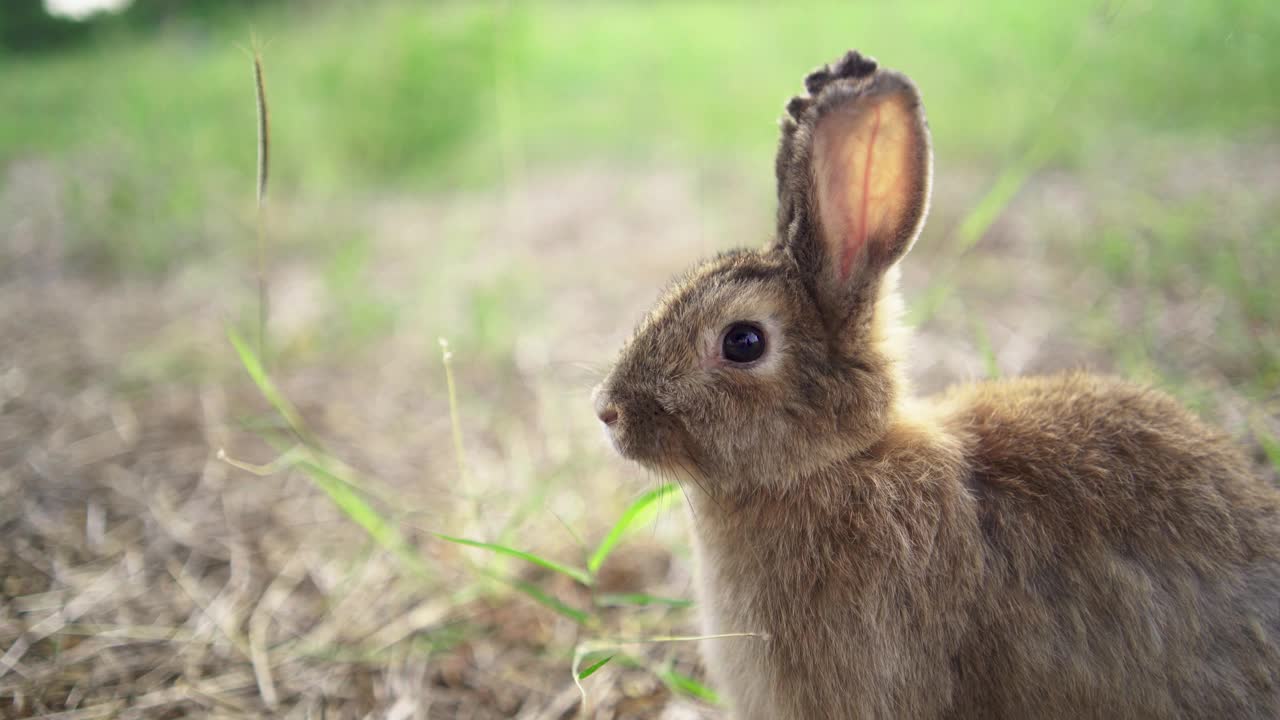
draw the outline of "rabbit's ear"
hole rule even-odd
[[[820,296],[845,310],[875,284],[886,270],[905,254],[922,227],[928,203],[931,169],[929,137],[918,92],[906,77],[877,67],[874,61],[852,52],[836,63],[812,74],[805,80],[811,96],[794,99],[787,108],[792,117],[784,120],[782,145],[778,159],[781,239],[812,279]]]

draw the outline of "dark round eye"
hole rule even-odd
[[[765,351],[765,337],[762,329],[755,325],[747,323],[735,323],[729,327],[724,336],[722,343],[722,353],[725,359],[734,363],[748,363],[759,359]]]

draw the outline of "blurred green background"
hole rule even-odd
[[[242,263],[252,245],[253,103],[247,49],[258,42],[265,59],[272,123],[272,202],[291,220],[273,225],[273,253],[300,253],[327,266],[331,292],[356,292],[342,279],[370,254],[361,248],[370,229],[353,214],[308,222],[317,209],[447,191],[526,186],[550,171],[587,165],[693,168],[708,186],[717,170],[741,181],[734,202],[767,219],[775,117],[805,70],[854,45],[909,73],[923,90],[932,122],[940,179],[961,168],[968,176],[951,191],[976,188],[962,242],[972,244],[1037,171],[1067,171],[1099,186],[1123,167],[1135,181],[1176,172],[1170,163],[1227,148],[1272,147],[1280,105],[1275,79],[1280,76],[1280,8],[1257,0],[1081,3],[1050,6],[991,0],[976,6],[948,2],[792,4],[664,3],[350,3],[139,0],[119,14],[98,14],[83,22],[33,17],[41,3],[25,0],[6,5],[0,27],[5,52],[0,72],[0,163],[46,163],[59,189],[61,258],[72,267],[115,276],[160,275],[188,262]],[[1241,249],[1202,240],[1240,212],[1219,203],[1161,199],[1157,188],[1130,185],[1121,196],[1085,186],[1098,197],[1084,262],[1132,281],[1210,283],[1245,304],[1252,320],[1275,321],[1266,270],[1275,259],[1274,213],[1247,223],[1246,262],[1234,262]],[[361,323],[387,319],[392,309],[356,301]],[[1132,234],[1150,228],[1162,245],[1151,253]],[[1258,368],[1274,388],[1276,369]]]
[[[603,447],[586,399],[591,386],[665,280],[700,255],[767,240],[772,227],[775,121],[807,71],[855,47],[912,76],[924,95],[936,152],[933,214],[904,267],[904,288],[917,338],[910,361],[917,386],[928,393],[963,380],[1081,366],[1160,384],[1247,444],[1264,473],[1280,455],[1280,27],[1280,2],[1199,0],[1033,3],[1012,0],[806,3],[162,1],[136,0],[112,11],[71,19],[76,3],[8,0],[0,8],[0,403],[0,457],[30,473],[32,451],[58,458],[112,428],[123,450],[67,469],[71,497],[105,498],[109,519],[185,517],[217,545],[253,526],[266,537],[305,516],[311,524],[281,547],[318,553],[316,563],[373,565],[399,577],[386,540],[345,507],[334,516],[331,488],[294,477],[209,479],[215,450],[266,463],[289,441],[279,413],[253,389],[224,329],[257,337],[260,274],[269,300],[263,362],[331,455],[352,467],[376,517],[441,566],[458,565],[428,532],[446,532],[569,558],[580,538],[599,539],[630,500],[653,485]],[[689,596],[687,549],[678,513],[666,513],[642,545],[659,564],[631,572],[629,589]],[[271,119],[271,174],[259,244],[252,50],[262,54]],[[410,647],[435,664],[460,641],[515,647],[502,630],[526,621],[475,622]],[[474,572],[439,570],[427,588],[390,581],[384,599],[448,596],[477,582]],[[184,488],[180,506],[121,505],[122,472],[136,472],[140,488]],[[552,698],[573,640],[551,631],[525,643],[546,663]],[[699,698],[672,668],[697,675],[687,654],[654,670],[676,697]],[[356,646],[361,661],[384,669],[385,651],[334,635],[325,658]],[[43,508],[49,482],[33,474],[12,496]],[[677,612],[641,622],[644,632],[671,634],[692,622]],[[437,336],[450,339],[457,387],[450,403]],[[340,607],[345,587],[314,590],[325,607]],[[39,547],[72,542],[23,525]],[[500,686],[474,656],[475,688]],[[473,693],[479,717],[511,713]],[[273,514],[250,521],[216,507],[254,508]],[[374,621],[332,611],[344,627]]]
[[[608,159],[737,164],[766,182],[775,136],[774,118],[803,71],[855,45],[912,74],[928,101],[941,168],[963,161],[1005,168],[1037,142],[1046,147],[1038,162],[1077,167],[1111,159],[1139,142],[1246,142],[1275,128],[1278,95],[1280,11],[1273,2],[1077,3],[1043,7],[1005,0],[986,0],[979,6],[943,2],[794,4],[744,3],[457,3],[193,2],[137,1],[121,16],[98,16],[89,23],[22,23],[23,8],[41,4],[22,0],[7,4],[0,31],[7,47],[0,76],[4,115],[0,129],[0,160],[43,156],[71,164],[92,157],[115,187],[106,210],[113,229],[76,232],[77,249],[127,271],[159,270],[187,252],[208,252],[205,237],[176,242],[148,219],[163,218],[167,229],[194,226],[214,203],[241,196],[253,166],[252,101],[244,51],[258,37],[266,58],[277,158],[273,185],[282,198],[420,190],[507,181],[514,170]],[[47,44],[25,35],[37,28],[52,35]]]

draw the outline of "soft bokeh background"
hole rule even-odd
[[[1239,438],[1268,475],[1280,458],[1280,4],[1261,0],[1030,3],[1008,0],[835,3],[268,2],[136,0],[121,12],[80,17],[87,3],[7,0],[0,11],[0,714],[9,716],[574,717],[581,700],[570,669],[575,652],[609,638],[651,638],[695,632],[691,589],[685,514],[678,496],[642,503],[661,482],[617,460],[605,447],[588,404],[589,389],[665,279],[701,255],[766,240],[773,222],[772,165],[777,116],[807,70],[855,46],[915,78],[925,97],[936,149],[935,209],[903,272],[915,341],[911,371],[922,393],[983,377],[1084,366],[1160,385]],[[585,655],[579,669],[615,657],[583,681],[591,717],[720,717],[690,644],[651,642]],[[252,49],[262,54],[271,119],[270,181],[259,243]],[[498,544],[570,567],[569,571],[447,541],[434,533]],[[618,523],[628,529],[602,564],[588,558]],[[265,339],[259,339],[259,276],[269,298]]]

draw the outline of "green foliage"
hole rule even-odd
[[[670,667],[666,667],[658,672],[658,676],[673,692],[702,700],[713,705],[718,705],[720,701],[718,695],[710,688],[693,678],[681,673]]]
[[[0,7],[0,57],[5,53],[54,50],[83,39],[88,36],[88,29],[84,24],[51,15],[46,11],[44,0],[6,0]]]
[[[121,26],[142,30],[149,30],[165,24],[181,23],[206,28],[214,24],[244,20],[255,6],[259,7],[268,4],[267,0],[183,0],[177,3],[170,0],[131,0],[125,9],[117,14],[93,19],[96,24],[108,26]]]
[[[595,598],[595,602],[598,607],[632,607],[665,606],[675,608],[685,608],[690,607],[694,604],[686,599],[660,597],[642,593],[598,593]]]
[[[180,258],[224,254],[228,248],[247,254],[251,239],[248,204],[241,201],[244,178],[254,176],[255,150],[250,138],[255,112],[246,51],[252,27],[266,39],[267,85],[272,98],[273,149],[279,161],[271,168],[278,201],[300,192],[346,193],[354,187],[416,182],[444,175],[444,162],[463,152],[475,128],[468,120],[486,107],[485,79],[491,76],[492,21],[489,10],[457,7],[424,13],[416,7],[382,3],[358,11],[344,5],[322,6],[297,17],[286,14],[287,6],[254,10],[252,24],[210,24],[197,40],[168,25],[151,33],[128,32],[58,54],[7,57],[0,64],[0,105],[20,110],[0,114],[0,164],[36,153],[63,166],[71,254],[85,265],[118,274],[163,272]]]
[[[593,579],[587,572],[581,569],[572,567],[529,553],[498,544],[482,542],[435,533],[437,537],[452,543],[488,550],[505,556],[517,558],[567,576],[584,585],[593,585]]]
[[[369,534],[379,545],[395,554],[404,566],[418,575],[426,575],[426,570],[416,552],[390,518],[373,507],[353,481],[344,476],[324,454],[300,445],[297,450],[283,456],[277,463],[300,469],[325,493],[343,513]],[[234,329],[228,328],[228,336],[237,353],[242,364],[264,397],[298,437],[309,443],[311,436],[296,408],[278,388],[266,371],[260,358]]]
[[[386,514],[378,512],[351,481],[334,472],[322,458],[307,458],[298,463],[298,467],[320,488],[324,491],[339,509],[366,532],[379,545],[395,555],[403,567],[420,576],[427,576],[427,571],[417,552],[405,539],[396,525]]]
[[[594,617],[585,611],[570,606],[533,583],[516,579],[506,579],[505,582],[535,601],[580,625],[590,625]]]
[[[279,389],[268,374],[260,357],[234,328],[228,327],[228,336],[243,366],[263,396],[288,424],[291,430],[301,439],[308,440],[311,434],[307,430],[297,409]]]
[[[588,569],[593,573],[597,573],[608,556],[625,535],[637,528],[651,523],[662,510],[667,507],[679,497],[681,492],[679,488],[672,484],[667,484],[645,494],[630,505],[599,545],[588,561]]]
[[[320,450],[298,411],[271,378],[261,359],[234,328],[228,328],[228,336],[243,366],[261,393],[301,443],[268,466],[255,466],[230,458],[220,450],[219,457],[237,467],[265,477],[285,468],[297,468],[306,474],[347,517],[363,529],[379,546],[395,555],[404,567],[419,576],[426,576],[426,569],[413,546],[403,536],[396,521],[373,506],[360,486],[350,477],[340,462]],[[597,570],[627,534],[654,519],[681,492],[675,485],[664,485],[638,498],[626,509],[591,556],[588,569],[578,568],[502,544],[478,541],[435,532],[430,534],[444,541],[516,559],[564,575],[592,592],[591,609],[574,607],[540,585],[517,577],[508,577],[483,567],[477,569],[480,574],[497,579],[535,602],[583,627],[598,628],[605,624],[601,612],[610,608],[660,606],[683,609],[691,604],[685,600],[659,597],[642,593],[610,594],[594,592]],[[451,354],[447,341],[441,340],[445,371],[450,389],[450,417],[454,432],[460,474],[467,475],[452,375]],[[668,667],[657,671],[673,689],[714,703],[714,693]],[[580,645],[573,662],[575,684],[595,673],[615,656],[609,654],[579,672],[579,664],[586,655]],[[653,642],[685,641],[692,638],[653,638]]]
[[[615,657],[615,655],[608,655],[594,662],[586,668],[577,673],[577,678],[581,680],[589,677],[601,668]]]
[[[272,98],[280,198],[306,193],[350,193],[352,188],[467,184],[508,178],[529,163],[598,160],[600,156],[741,158],[767,178],[776,131],[771,122],[803,69],[856,45],[910,72],[921,86],[934,118],[935,146],[942,161],[995,162],[1004,174],[961,234],[972,243],[1031,171],[1044,163],[1103,156],[1127,146],[1137,132],[1224,135],[1270,128],[1280,108],[1273,85],[1280,72],[1280,8],[1264,1],[1033,5],[1007,0],[985,0],[978,6],[928,0],[917,3],[753,4],[728,11],[719,3],[565,5],[549,3],[438,5],[398,2],[311,5],[239,3],[221,19],[204,17],[195,36],[181,23],[159,23],[149,30],[124,30],[63,53],[8,59],[0,65],[0,106],[17,109],[0,115],[0,161],[39,152],[65,161],[76,202],[72,238],[85,262],[122,272],[163,270],[173,259],[244,243],[245,206],[234,199],[254,164],[253,146],[243,141],[254,120],[243,50],[252,28],[263,38]]]

